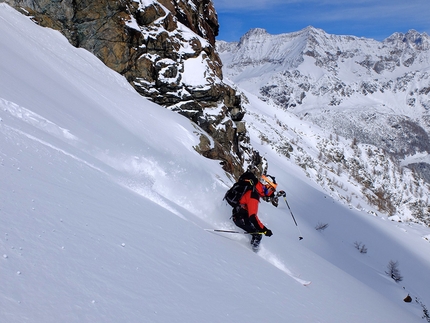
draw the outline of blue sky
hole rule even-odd
[[[242,35],[252,28],[264,28],[271,34],[289,33],[300,30],[310,25],[322,29],[330,34],[345,35],[351,35],[383,40],[395,32],[400,32],[404,33],[411,29],[430,34],[430,0],[213,0],[220,25],[218,40],[238,41]]]

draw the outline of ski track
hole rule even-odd
[[[260,257],[268,262],[298,282],[305,286],[311,285],[311,281],[305,280],[298,277],[289,270],[285,265],[282,260],[279,259],[279,258],[264,247],[260,245],[260,249],[257,253]]]
[[[11,116],[23,121],[28,124],[33,126],[45,132],[61,139],[73,142],[74,141],[79,141],[79,139],[68,130],[57,125],[44,117],[14,103],[6,100],[0,97],[0,106],[2,107],[3,111],[8,112]]]
[[[205,231],[210,232],[216,235],[236,242],[248,250],[254,253],[264,260],[271,264],[304,286],[307,286],[311,284],[311,281],[300,278],[291,271],[284,263],[284,262],[266,248],[260,244],[260,248],[258,252],[255,252],[250,248],[248,239],[245,244],[245,240],[240,237],[237,239],[224,235],[218,232],[210,231],[213,229],[205,229]],[[229,230],[232,228],[227,228],[224,230]]]
[[[41,144],[52,149],[65,155],[66,156],[78,161],[79,162],[89,167],[106,175],[108,175],[105,171],[86,161],[70,153],[66,152],[66,151],[51,144],[34,136],[15,128],[5,125],[4,126],[5,128],[17,133]]]

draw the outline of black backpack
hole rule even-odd
[[[236,207],[240,205],[239,201],[244,194],[249,190],[253,190],[258,181],[257,177],[251,172],[247,171],[241,175],[239,179],[225,194],[224,198],[232,207]]]

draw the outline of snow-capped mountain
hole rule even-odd
[[[261,100],[294,114],[323,128],[325,133],[318,136],[317,155],[312,157],[306,148],[297,143],[303,134],[288,134],[289,124],[278,120],[279,112],[275,115],[275,121],[266,123],[267,129],[260,134],[265,139],[270,131],[277,134],[268,142],[303,166],[305,173],[327,189],[336,192],[348,203],[353,199],[351,195],[338,187],[345,180],[331,175],[344,173],[360,188],[356,193],[386,214],[399,216],[404,220],[420,220],[428,224],[430,219],[429,196],[430,166],[429,114],[430,102],[430,39],[428,35],[411,31],[404,35],[398,32],[382,42],[350,36],[329,35],[318,29],[310,27],[295,33],[272,35],[261,29],[253,29],[241,38],[239,43],[218,42],[217,47],[224,64],[224,73],[240,88],[252,93],[258,93]],[[408,180],[404,181],[404,166],[414,169]],[[349,139],[349,143],[340,141],[339,137]],[[409,189],[409,183],[415,188]]]
[[[224,74],[241,87],[253,93],[259,93],[262,99],[282,107],[339,135],[383,148],[395,156],[403,158],[407,155],[413,155],[417,152],[430,153],[428,135],[430,128],[430,36],[412,30],[404,34],[396,33],[382,42],[351,36],[330,35],[319,29],[308,27],[298,32],[278,35],[271,35],[261,29],[253,29],[243,36],[239,43],[218,42],[217,47],[224,65]]]

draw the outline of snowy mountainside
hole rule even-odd
[[[396,215],[403,219],[429,223],[430,213],[428,199],[430,172],[429,108],[430,98],[430,39],[428,35],[411,31],[405,34],[396,33],[382,42],[350,36],[330,35],[319,29],[308,27],[296,33],[271,35],[261,29],[250,30],[238,43],[217,42],[217,46],[223,61],[225,75],[248,93],[257,93],[261,100],[280,108],[276,115],[280,117],[283,109],[325,129],[326,133],[319,138],[317,156],[309,157],[306,149],[298,147],[304,156],[294,156],[310,177],[309,168],[318,173],[314,179],[324,187],[328,184],[319,170],[325,164],[335,162],[328,168],[344,173],[344,180],[336,178],[335,183],[342,186],[345,179],[356,183],[360,195],[387,215]],[[285,147],[293,148],[295,135],[287,134],[292,125],[282,123],[276,131],[280,137],[269,142],[285,152]],[[267,120],[267,124],[275,125],[280,122],[272,116]],[[351,193],[342,192],[345,201],[351,201]],[[345,142],[331,139],[339,137],[349,139]],[[406,172],[408,179],[400,186]],[[411,168],[413,172],[403,169],[404,165]]]
[[[301,146],[309,154],[316,154],[314,137],[320,129],[288,113],[278,114],[278,109],[249,95],[250,100],[248,124],[252,143],[269,161],[269,170],[284,190],[298,223],[296,228],[283,201],[275,208],[267,203],[260,203],[260,218],[275,233],[271,238],[264,237],[260,254],[249,251],[247,235],[216,235],[202,229],[209,228],[236,229],[229,219],[230,210],[221,199],[232,182],[216,161],[204,158],[194,150],[203,131],[185,118],[151,102],[136,93],[126,79],[109,69],[86,50],[73,48],[60,33],[38,26],[6,5],[0,5],[0,268],[2,280],[0,288],[0,311],[2,320],[9,323],[106,322],[298,322],[352,323],[373,322],[423,322],[429,306],[430,229],[421,225],[391,221],[383,215],[374,216],[347,206],[334,194],[330,195],[303,173],[295,161],[278,152],[261,137],[266,131],[271,139],[274,133],[264,124],[270,115],[295,130],[286,134],[293,136],[302,132]],[[403,280],[397,283],[385,273],[390,260],[397,261]],[[368,250],[363,254],[354,247],[355,242],[365,244]],[[313,281],[306,288],[290,276]],[[329,224],[323,232],[314,229],[319,222]],[[409,293],[412,303],[402,301]],[[367,203],[354,196],[363,206]],[[300,242],[298,228],[304,237]]]
[[[410,137],[424,132],[428,134],[430,130],[429,116],[430,102],[430,37],[425,33],[421,34],[413,30],[403,34],[397,32],[382,42],[351,36],[330,35],[319,29],[308,27],[298,32],[278,35],[271,35],[260,29],[251,30],[241,38],[239,43],[216,42],[224,67],[224,75],[240,86],[251,93],[259,93],[262,99],[284,108],[340,135],[351,139],[355,136],[360,142],[372,144],[384,149],[401,158],[417,152],[430,152],[428,142],[420,139],[410,142]],[[373,122],[375,113],[385,118],[395,116],[394,120],[385,126],[385,131],[391,140],[382,141],[379,136],[372,136],[381,126],[378,119]],[[351,132],[348,124],[343,124],[342,119],[351,120],[361,131]],[[408,138],[402,139],[405,134]]]
[[[382,78],[392,76],[391,72],[395,72],[394,76],[401,76],[407,71],[424,69],[429,67],[430,63],[428,52],[430,48],[430,38],[426,33],[420,34],[413,30],[405,34],[399,33],[394,34],[382,42],[371,39],[327,34],[322,30],[310,26],[300,31],[286,34],[272,35],[260,28],[252,29],[242,37],[238,43],[228,43],[224,41],[217,41],[217,50],[223,57],[224,68],[228,75],[236,76],[247,71],[247,76],[257,76],[263,71],[274,74],[278,72],[296,68],[301,74],[319,78],[318,71],[325,74],[329,71],[344,78],[348,76],[348,81],[359,80],[365,75]],[[318,69],[311,65],[319,67]]]
[[[284,156],[299,167],[298,171],[303,173],[322,188],[325,192],[349,206],[375,215],[386,214],[394,221],[410,221],[430,225],[428,197],[430,193],[430,186],[413,171],[400,165],[394,158],[378,147],[335,135],[328,131],[314,126],[306,120],[296,121],[294,117],[283,109],[271,107],[264,103],[252,94],[244,92],[249,99],[246,118],[248,130],[261,141],[261,145],[268,145],[279,154]],[[272,111],[269,113],[261,113],[265,110]]]

